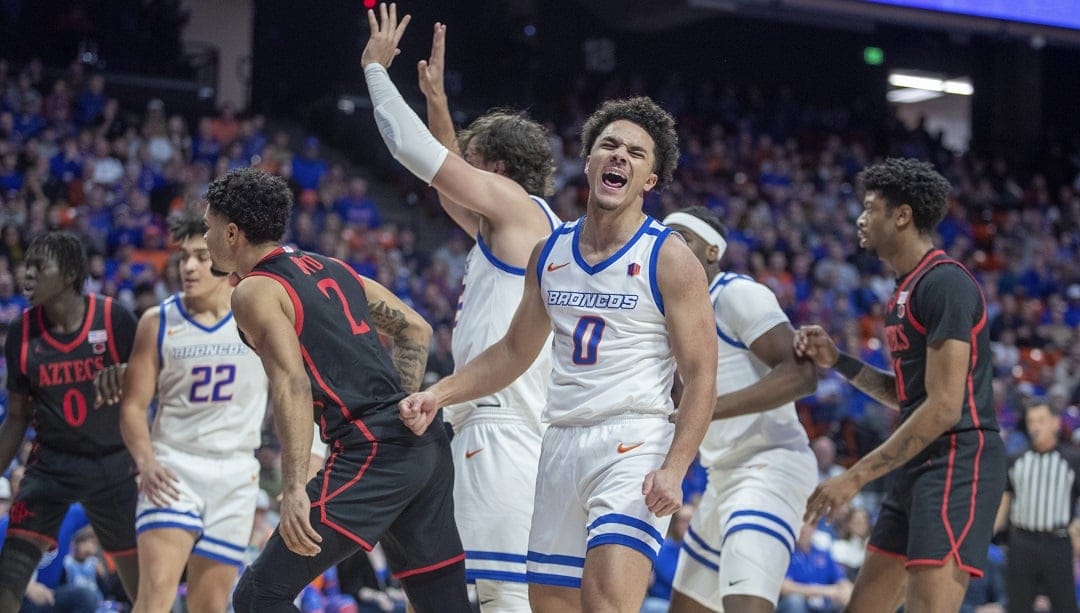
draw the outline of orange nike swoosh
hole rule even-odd
[[[643,445],[643,442],[639,442],[633,444],[627,445],[623,443],[620,443],[617,448],[617,452],[620,454],[626,453],[634,449]]]
[[[569,262],[557,265],[549,263],[547,267],[547,272],[552,272],[567,266],[569,265]]]
[[[483,448],[478,449],[470,451],[468,449],[465,453],[465,459],[469,459],[484,449]]]

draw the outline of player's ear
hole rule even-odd
[[[589,170],[589,166],[591,159],[591,154],[590,156],[586,156],[585,160],[584,169],[585,174],[588,174]]]

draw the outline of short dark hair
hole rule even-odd
[[[169,220],[169,228],[170,236],[173,241],[179,242],[191,237],[204,235],[206,231],[206,225],[203,217],[190,212],[185,212],[172,216]]]
[[[65,231],[54,231],[42,234],[33,239],[25,252],[25,259],[27,263],[40,259],[53,259],[57,264],[59,269],[65,273],[73,275],[71,287],[75,292],[81,294],[88,274],[88,258],[84,244],[76,235]]]
[[[554,193],[554,176],[556,168],[545,128],[527,116],[524,111],[516,111],[505,109],[493,109],[478,118],[458,134],[459,145],[463,154],[472,142],[487,161],[501,161],[505,163],[505,174],[523,187],[528,194],[546,197]]]
[[[944,217],[947,211],[950,183],[928,163],[911,158],[889,158],[885,162],[868,167],[861,173],[860,178],[865,191],[878,191],[890,209],[907,203],[912,209],[913,219],[918,230],[923,233],[931,233]]]
[[[586,120],[582,128],[582,157],[588,156],[601,132],[610,124],[619,120],[626,120],[638,125],[648,133],[655,143],[655,158],[653,171],[659,178],[657,188],[663,188],[671,182],[679,156],[678,141],[674,118],[650,98],[642,96],[638,97],[606,101]]]
[[[718,232],[722,238],[727,239],[727,229],[714,212],[703,206],[699,205],[695,205],[678,210],[678,212],[689,214],[705,222],[712,228]]]
[[[1056,417],[1060,416],[1060,411],[1045,397],[1040,396],[1026,400],[1022,406],[1024,419],[1029,412],[1041,408],[1046,408],[1052,416]]]
[[[250,243],[257,244],[280,241],[285,232],[293,204],[293,196],[286,182],[281,178],[253,168],[238,168],[223,175],[210,183],[206,198],[210,209],[236,225]]]

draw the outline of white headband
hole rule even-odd
[[[726,249],[726,242],[719,232],[702,219],[688,213],[682,212],[674,212],[665,217],[662,223],[668,226],[673,225],[680,225],[690,230],[703,240],[706,244],[717,247],[719,251],[718,260],[722,257]]]

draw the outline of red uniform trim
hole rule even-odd
[[[449,559],[430,565],[423,567],[392,574],[392,578],[401,579],[437,570],[452,565],[465,559],[465,554],[463,553]]]
[[[288,294],[294,308],[294,327],[295,333],[299,336],[302,330],[304,321],[304,309],[299,297],[292,285],[284,278],[274,273],[263,271],[257,271],[251,273],[245,277],[260,276],[272,279],[281,284]]]
[[[50,335],[44,323],[44,317],[41,317],[40,311],[38,320],[43,339],[52,346],[63,353],[68,353],[84,342],[92,325],[96,308],[96,300],[93,295],[89,295],[84,319],[83,326],[76,338],[69,343],[62,343]]]
[[[34,311],[39,311],[41,307],[37,307],[33,309],[25,309],[23,314],[22,329],[22,335],[20,353],[20,371],[24,376],[28,376],[28,367],[27,363],[29,342],[30,319]]]
[[[30,530],[16,528],[12,528],[9,526],[6,532],[7,537],[31,537],[30,539],[24,538],[22,540],[42,540],[48,542],[50,551],[56,549],[57,545],[57,541],[53,538],[47,535]]]
[[[894,307],[899,294],[906,289],[911,282],[914,281],[924,267],[935,257],[939,254],[945,254],[941,249],[934,249],[927,253],[913,271],[907,277],[901,285],[897,287],[887,304],[887,310],[891,311]]]
[[[879,547],[867,543],[866,547],[867,551],[904,561],[908,560],[907,559],[906,555],[901,554],[894,552],[888,551]]]
[[[361,286],[362,288],[366,290],[366,285],[362,276],[357,273],[352,267],[348,265],[343,261],[339,259],[330,257],[330,260],[335,262],[339,264],[355,278]]]
[[[106,551],[104,552],[115,557],[124,557],[134,555],[137,553],[137,547],[128,549],[116,551]]]

